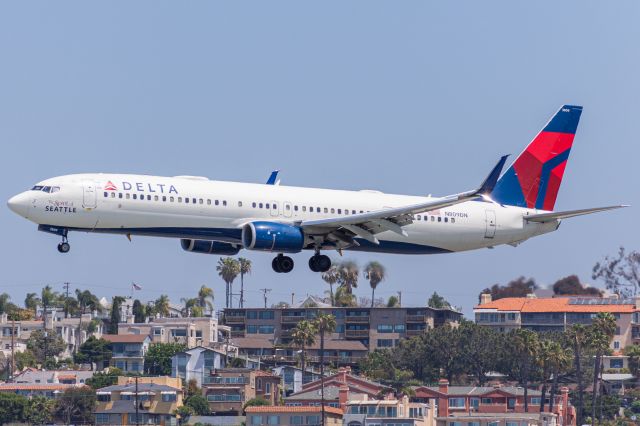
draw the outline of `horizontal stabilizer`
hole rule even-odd
[[[621,208],[629,206],[627,205],[616,205],[614,206],[610,206],[593,208],[574,210],[556,212],[537,214],[526,216],[525,215],[524,219],[530,222],[537,222],[542,223],[562,219],[599,212]]]

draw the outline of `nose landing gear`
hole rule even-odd
[[[294,262],[292,258],[284,255],[280,254],[274,258],[272,262],[272,267],[275,272],[280,273],[288,273],[292,271],[294,267]]]
[[[316,254],[309,259],[309,268],[314,272],[325,272],[329,270],[331,266],[331,261],[329,257],[325,255]]]
[[[70,244],[68,243],[67,234],[66,229],[62,236],[62,242],[58,244],[57,249],[60,253],[68,253],[70,250]]]

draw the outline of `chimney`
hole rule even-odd
[[[566,387],[562,387],[560,390],[562,401],[562,410],[559,414],[562,416],[563,420],[562,424],[565,425],[568,423],[569,419],[568,420],[569,406],[569,389]]]
[[[340,408],[346,412],[346,405],[349,399],[349,390],[348,386],[344,385],[341,385],[339,389],[339,402]]]
[[[340,367],[338,371],[338,373],[337,380],[342,383],[347,383],[347,376],[351,371],[350,367],[346,366],[348,367]]]
[[[480,297],[480,303],[481,305],[486,304],[492,302],[492,297],[490,293],[482,293]]]
[[[635,297],[635,308],[636,310],[640,310],[640,297]]]
[[[438,416],[443,417],[449,417],[449,408],[448,404],[449,400],[448,395],[448,391],[449,383],[447,379],[439,379],[439,391],[442,395],[438,398]]]

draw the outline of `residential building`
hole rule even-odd
[[[176,354],[172,358],[172,377],[180,377],[185,383],[195,379],[199,387],[202,387],[204,382],[209,378],[215,375],[216,371],[226,367],[226,361],[229,354],[221,350],[199,346]]]
[[[406,395],[401,399],[381,399],[383,400],[370,399],[365,395],[363,399],[351,399],[343,403],[344,411],[343,424],[351,426],[388,426],[392,425],[413,426],[434,426],[436,416],[435,403],[428,403],[410,402]]]
[[[519,387],[505,386],[482,387],[472,386],[449,386],[447,379],[441,379],[438,387],[419,386],[414,388],[415,395],[411,399],[416,402],[431,403],[436,403],[438,408],[438,424],[443,420],[447,426],[462,426],[449,424],[462,421],[466,423],[480,421],[471,419],[468,417],[482,417],[489,426],[510,426],[503,422],[513,422],[506,414],[525,414],[525,404],[524,389]],[[554,413],[563,418],[560,424],[575,424],[575,412],[569,404],[567,388],[562,388],[561,394],[556,396],[554,403]],[[528,409],[527,418],[531,417],[532,421],[539,422],[540,415],[541,391],[529,389],[527,393]]]
[[[20,384],[58,384],[79,385],[83,385],[94,375],[95,371],[83,370],[41,370],[34,368],[28,368],[13,377],[12,382]]]
[[[477,324],[490,327],[500,331],[507,332],[514,329],[523,328],[538,331],[564,331],[574,324],[580,324],[589,325],[599,312],[609,312],[615,316],[617,325],[614,338],[611,343],[611,349],[618,352],[628,345],[636,342],[640,343],[640,299],[620,299],[616,297],[604,298],[582,297],[566,297],[538,298],[534,296],[517,298],[505,298],[493,301],[490,294],[482,294],[481,303],[474,308],[475,320]]]
[[[250,348],[249,343],[271,341],[271,347],[257,348],[261,352],[253,356],[275,355],[275,349],[291,347],[293,329],[302,319],[313,320],[319,313],[335,315],[336,321],[336,331],[329,336],[327,340],[360,342],[368,352],[380,348],[390,348],[396,346],[401,339],[421,334],[424,330],[447,323],[455,325],[460,321],[462,314],[452,309],[436,309],[428,307],[396,307],[392,308],[380,307],[346,307],[300,306],[292,308],[228,308],[223,311],[223,323],[230,327],[232,341],[240,348]],[[358,356],[347,349],[337,349],[336,355],[342,358],[337,363],[344,365],[355,364]],[[238,339],[253,339],[245,341]]]
[[[203,377],[202,388],[203,394],[207,399],[211,412],[220,415],[229,415],[236,416],[240,414],[245,403],[254,398],[265,398],[272,406],[280,403],[280,390],[281,378],[265,371],[245,368],[224,368],[226,369],[211,370],[209,376]]]
[[[138,378],[126,377],[118,377],[118,384],[96,390],[96,407],[94,412],[97,425],[127,425],[136,424],[177,425],[177,421],[175,413],[176,409],[183,405],[183,397],[180,379],[175,379],[164,377],[142,377]]]
[[[325,404],[332,407],[345,408],[344,403],[349,399],[364,399],[365,397],[373,399],[386,392],[391,390],[389,387],[352,374],[350,367],[341,367],[337,373],[324,378],[324,396]],[[321,397],[320,390],[322,381],[318,380],[304,384],[299,392],[292,394],[284,399],[287,406],[318,406],[321,402]]]
[[[279,425],[283,426],[298,425],[305,425],[320,426],[322,423],[321,407],[263,406],[255,406],[246,408],[246,426],[271,425]],[[341,409],[332,407],[325,407],[325,426],[343,426],[343,412]]]
[[[117,368],[127,373],[142,373],[144,370],[144,358],[148,349],[151,340],[149,335],[135,334],[116,335],[104,334],[102,338],[112,343],[112,355],[110,365]]]
[[[566,425],[568,426],[575,425],[575,418],[573,423],[559,423],[563,420],[555,414],[547,413],[493,413],[489,414],[477,413],[461,413],[453,414],[448,417],[437,417],[435,424],[437,426],[562,426]]]
[[[283,365],[271,369],[272,373],[282,378],[282,384],[286,397],[294,393],[302,391],[303,381],[303,373],[302,369],[291,365]],[[320,374],[308,368],[304,368],[306,369],[304,376],[304,383],[308,383],[316,380],[320,378]]]
[[[40,396],[48,398],[56,398],[66,390],[72,388],[79,386],[74,384],[52,383],[0,383],[0,393],[14,393],[20,395],[29,397]]]
[[[211,317],[190,317],[152,318],[150,322],[140,323],[134,323],[132,315],[129,322],[122,322],[118,324],[118,334],[129,334],[150,335],[152,343],[183,343],[189,348],[200,346],[209,347],[226,340],[229,334],[229,328],[218,324],[218,319]]]

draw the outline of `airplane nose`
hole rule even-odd
[[[21,216],[26,218],[28,215],[28,207],[27,198],[22,194],[18,194],[8,200],[7,204],[9,208],[15,213]]]

